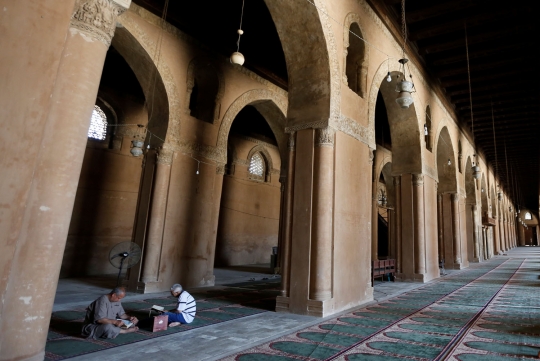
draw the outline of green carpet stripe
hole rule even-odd
[[[337,353],[340,349],[330,348],[325,346],[321,346],[312,344],[295,342],[287,341],[271,342],[270,346],[274,349],[294,355],[319,359],[323,360]]]
[[[408,356],[413,357],[426,358],[430,359],[436,357],[440,353],[441,349],[423,345],[418,345],[405,343],[401,343],[374,341],[376,342],[368,342],[368,346],[374,349],[398,355]]]
[[[448,336],[440,336],[434,335],[424,334],[413,332],[387,332],[383,333],[388,337],[400,340],[421,343],[430,344],[438,346],[443,346],[447,344],[452,338]]]
[[[357,354],[351,354],[346,356],[346,360],[351,361],[403,361],[403,358],[396,357],[384,355],[378,355],[363,353],[359,353]]]
[[[522,357],[522,356],[537,357],[539,350],[537,347],[526,346],[520,345],[512,345],[497,343],[493,342],[493,343],[476,341],[472,342],[466,342],[465,345],[469,347],[474,349],[492,352],[502,354],[511,354]]]
[[[406,324],[402,324],[398,326],[401,328],[420,332],[433,333],[437,333],[450,335],[454,335],[458,333],[459,332],[459,328],[451,327],[440,326],[428,325]]]
[[[324,330],[330,330],[336,332],[362,336],[367,336],[373,334],[377,330],[373,329],[362,328],[354,326],[339,325],[333,324],[323,324],[318,327]]]
[[[387,326],[391,324],[391,322],[382,320],[378,320],[366,318],[357,318],[347,317],[343,317],[338,319],[340,321],[351,324],[362,325],[362,326],[378,328]]]
[[[238,361],[289,361],[296,360],[296,359],[278,355],[271,355],[259,353],[249,353],[251,354],[246,354],[242,355],[237,358]]]
[[[517,343],[537,345],[540,346],[540,336],[538,335],[534,336],[530,335],[522,335],[505,333],[501,333],[482,331],[477,331],[472,334],[478,337],[491,339],[497,341],[501,341],[511,343]]]
[[[297,334],[299,338],[300,337],[312,341],[317,342],[321,342],[327,344],[331,344],[341,346],[349,346],[361,340],[361,338],[334,334],[330,333],[314,332],[302,332]]]

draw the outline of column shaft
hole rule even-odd
[[[399,176],[394,177],[395,193],[395,197],[396,205],[395,203],[396,227],[395,235],[396,249],[397,273],[402,273],[402,229],[401,206],[401,177]]]
[[[311,262],[310,271],[310,287],[309,298],[315,300],[325,300],[331,298],[332,288],[332,275],[333,221],[333,202],[334,150],[334,131],[330,128],[325,128],[316,130],[316,137],[314,153],[313,217],[312,226]]]
[[[459,196],[456,192],[451,195],[452,224],[452,232],[453,248],[454,264],[460,266],[462,261],[461,258],[461,245],[460,241],[459,218]]]
[[[91,116],[94,107],[106,53],[115,28],[116,19],[121,10],[112,2],[101,2],[93,16],[102,18],[107,12],[106,20],[99,23],[102,28],[94,29],[93,18],[86,17],[88,28],[102,32],[101,38],[96,38],[94,33],[80,30],[76,23],[85,15],[82,7],[75,12],[65,42],[58,69],[55,86],[51,95],[51,105],[41,140],[40,148],[26,202],[21,229],[13,256],[6,289],[3,295],[0,325],[1,335],[0,340],[1,360],[43,360],[45,343],[69,226],[86,146]],[[21,61],[39,61],[39,59],[21,59]]]
[[[472,204],[473,227],[474,228],[473,232],[474,252],[474,259],[478,261],[482,260],[481,259],[480,255],[479,236],[478,231],[479,233],[478,214],[478,205],[474,204],[473,206]]]
[[[444,260],[444,241],[443,218],[443,202],[442,204],[443,199],[442,194],[438,194],[437,197],[437,216],[438,246],[438,250],[439,262],[443,260]]]
[[[142,279],[143,282],[154,282],[158,281],[161,252],[167,205],[167,201],[169,190],[172,156],[172,152],[167,152],[162,150],[159,154],[156,166],[156,170],[149,219],[148,235],[145,242],[143,251],[144,255],[143,260],[144,261]]]
[[[413,175],[413,185],[414,229],[414,253],[415,261],[414,263],[415,267],[414,272],[417,274],[426,274],[425,259],[424,215],[424,202],[423,175]]]
[[[282,277],[281,286],[281,296],[288,297],[290,290],[290,270],[292,227],[292,212],[294,193],[294,180],[295,158],[295,140],[296,134],[292,132],[289,136],[288,147],[288,164],[285,193],[284,227],[284,232],[283,249],[280,254],[281,258],[281,273]]]
[[[377,167],[378,161],[377,152],[374,152],[374,155],[372,171],[372,187],[371,218],[371,261],[375,261],[378,260],[378,197],[378,193],[377,195],[378,187]]]

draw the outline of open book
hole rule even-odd
[[[120,327],[125,329],[129,328],[134,325],[131,321],[123,319],[116,319],[122,321],[123,323],[122,327],[121,325]]]
[[[151,308],[151,310],[154,310],[160,312],[164,312],[164,308],[165,309],[163,306],[153,305]]]

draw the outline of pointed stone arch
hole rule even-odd
[[[419,119],[422,119],[414,103],[407,109],[401,109],[395,102],[396,96],[395,89],[397,82],[397,76],[403,76],[399,71],[399,63],[386,60],[379,67],[372,81],[369,94],[368,113],[368,127],[370,134],[370,147],[375,148],[375,139],[374,135],[375,125],[375,109],[378,92],[381,91],[387,111],[392,140],[393,164],[392,171],[394,175],[409,173],[414,174],[423,174],[422,146],[421,133],[423,137],[423,122],[421,132]],[[388,71],[391,71],[392,81],[390,82],[385,81]],[[418,97],[413,94],[413,97]]]
[[[322,128],[337,122],[340,114],[341,90],[341,76],[338,59],[336,42],[332,30],[332,24],[324,0],[314,0],[314,5],[300,1],[278,1],[264,0],[273,20],[280,38],[286,61],[289,80],[289,106],[287,112],[287,132],[310,128]]]
[[[436,165],[439,184],[438,189],[438,193],[458,193],[458,187],[455,152],[450,135],[446,126],[444,126],[439,133],[437,138],[436,147]]]
[[[145,33],[138,24],[137,15],[127,12],[117,19],[122,26],[117,28],[112,44],[125,58],[137,77],[148,99],[153,99],[153,108],[149,110],[149,130],[157,136],[152,138],[155,146],[163,145],[163,143],[178,144],[180,136],[180,119],[181,109],[178,90],[170,69],[165,61],[158,61],[157,43]],[[132,59],[126,56],[127,51],[135,51],[137,56]],[[155,76],[155,90],[153,89]],[[161,141],[158,137],[166,141]]]
[[[255,89],[246,92],[239,96],[229,107],[225,113],[221,122],[217,138],[216,151],[220,155],[222,163],[226,163],[227,146],[227,142],[231,126],[238,113],[247,105],[251,105],[257,109],[266,120],[275,136],[282,160],[286,159],[285,155],[287,150],[287,138],[284,132],[285,124],[285,117],[287,106],[287,99],[269,90]]]

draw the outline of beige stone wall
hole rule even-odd
[[[279,173],[280,161],[278,148],[270,144],[231,135],[229,141],[235,149],[238,158],[234,160],[234,174],[224,175],[216,247],[215,266],[226,266],[265,263],[269,263],[272,252],[272,247],[278,245],[278,237],[280,210],[280,192]],[[261,145],[270,153],[274,169],[266,181],[251,179],[248,171],[250,150]]]

